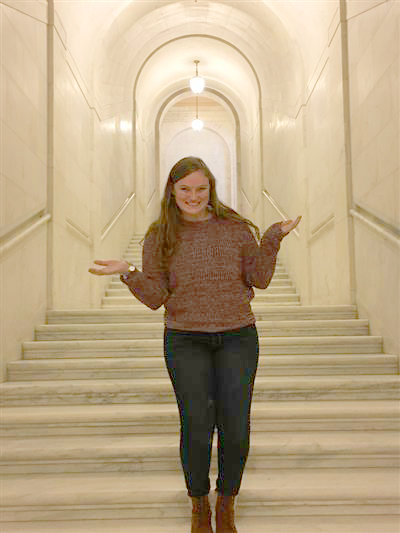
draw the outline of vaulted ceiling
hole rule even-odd
[[[245,101],[248,108],[257,101],[266,105],[272,101],[276,107],[282,101],[286,107],[295,106],[300,91],[311,75],[318,61],[315,50],[320,50],[329,38],[325,30],[338,7],[338,2],[268,0],[262,1],[205,1],[201,0],[163,1],[137,1],[115,0],[111,2],[96,1],[55,0],[56,13],[65,29],[68,47],[86,81],[91,87],[100,107],[131,98],[133,93],[142,106],[151,109],[158,108],[167,97],[187,85],[187,79],[193,75],[195,58],[200,60],[200,72],[206,78],[208,86],[218,93],[223,94],[238,107]]]

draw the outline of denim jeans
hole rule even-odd
[[[216,491],[226,495],[236,495],[239,491],[250,444],[250,413],[254,382],[258,363],[259,351],[258,333],[255,324],[235,330],[215,333],[181,331],[165,328],[164,335],[164,349],[166,365],[173,385],[179,409],[181,425],[180,452],[181,460],[189,496],[196,497],[208,494],[210,489],[209,473],[214,429],[218,428],[218,475]]]

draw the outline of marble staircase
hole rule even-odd
[[[2,443],[0,465],[2,475],[1,532],[109,532],[187,533],[190,528],[190,508],[179,460],[179,418],[172,388],[163,361],[163,310],[152,311],[137,301],[115,275],[110,281],[100,310],[48,311],[47,324],[37,327],[35,341],[23,343],[23,360],[8,365],[8,381],[1,385],[1,421]],[[252,414],[252,445],[236,509],[239,533],[399,533],[399,514],[400,388],[398,355],[382,353],[382,338],[370,335],[367,321],[358,318],[355,306],[303,306],[280,261],[269,289],[257,291],[252,304],[260,339],[260,361],[256,382]],[[141,268],[140,236],[133,238],[125,256]],[[216,450],[214,441],[212,484],[216,476]]]

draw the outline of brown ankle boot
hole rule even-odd
[[[209,503],[208,495],[200,497],[191,497],[193,506],[192,511],[192,518],[191,533],[213,533],[211,522],[211,511]]]
[[[238,533],[234,523],[234,502],[235,496],[225,496],[219,493],[218,494],[216,508],[216,533]]]

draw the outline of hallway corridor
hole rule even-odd
[[[179,159],[190,154],[204,159],[216,177],[218,198],[265,231],[272,223],[302,215],[302,222],[282,244],[275,274],[267,290],[256,289],[252,304],[260,339],[260,357],[252,415],[252,447],[236,509],[238,533],[399,533],[400,321],[400,2],[396,0],[144,0],[0,0],[1,120],[0,151],[0,247],[1,533],[126,533],[189,533],[190,508],[179,461],[179,418],[162,355],[163,307],[153,312],[138,301],[118,279],[89,275],[88,268],[96,258],[126,257],[141,268],[143,235],[159,214],[169,169]],[[203,91],[195,94],[189,83],[196,73],[205,83]]]

